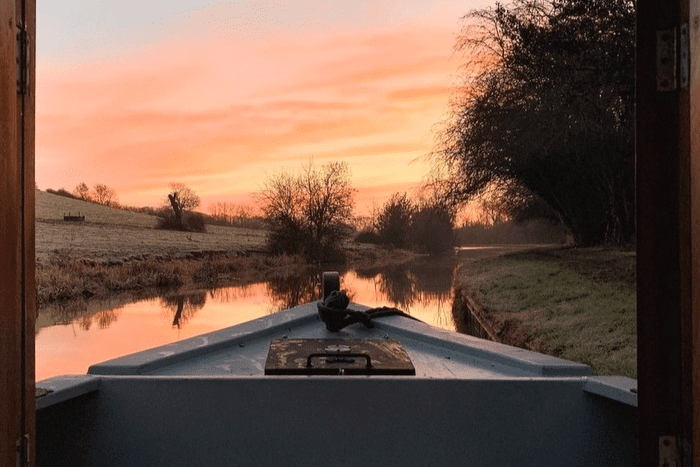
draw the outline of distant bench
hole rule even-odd
[[[71,215],[70,212],[67,216],[64,212],[64,221],[75,222],[81,222],[85,221],[85,216],[83,215],[81,216],[79,212],[78,215]]]

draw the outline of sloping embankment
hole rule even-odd
[[[636,378],[636,256],[633,249],[597,248],[542,248],[535,250],[513,253],[464,264],[456,275],[453,315],[458,327],[468,328],[478,324],[484,334],[500,342],[545,353],[570,360],[589,364],[598,375],[615,374]]]

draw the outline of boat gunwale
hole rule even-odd
[[[314,302],[222,329],[150,349],[137,352],[90,366],[88,374],[116,375],[143,374],[244,344],[248,341],[256,341],[269,336],[292,331],[295,327],[318,321],[322,327]],[[591,368],[587,365],[483,339],[438,328],[422,322],[398,316],[389,316],[374,321],[375,331],[392,331],[418,343],[440,347],[468,356],[542,376],[593,376]],[[363,310],[369,307],[353,303],[353,309]]]
[[[157,375],[149,373],[232,348],[244,347],[247,342],[263,340],[267,337],[285,335],[292,332],[294,328],[318,321],[318,326],[323,326],[316,311],[314,302],[215,331],[92,365],[87,374],[52,378],[39,382],[39,386],[56,390],[53,394],[38,399],[42,408],[98,389],[101,378],[126,377],[140,378],[213,379],[251,379],[338,378],[334,376],[307,376],[247,375],[240,374],[200,376],[190,375]],[[498,365],[503,368],[509,368],[530,374],[508,375],[506,371],[498,379],[505,381],[545,380],[549,381],[575,379],[581,382],[583,391],[633,406],[637,406],[636,380],[622,377],[595,376],[588,365],[574,362],[439,328],[417,321],[398,316],[390,316],[374,321],[375,327],[370,332],[381,335],[395,334],[404,340],[409,354],[412,348],[447,354],[454,352],[472,360],[478,366]],[[381,381],[386,378],[393,379],[435,379],[429,375],[405,376],[355,376],[347,375],[343,378],[360,378]],[[477,376],[468,378],[457,377],[453,379],[483,380],[487,378]],[[362,310],[368,308],[353,302],[352,308]]]

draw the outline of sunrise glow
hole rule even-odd
[[[463,60],[453,49],[462,14],[492,2],[392,1],[339,1],[150,2],[146,8],[133,1],[119,2],[121,10],[109,10],[110,6],[93,6],[86,12],[85,2],[58,2],[52,6],[46,0],[37,2],[38,18],[36,181],[40,188],[73,188],[79,183],[103,183],[115,189],[120,203],[135,206],[160,205],[171,181],[184,182],[202,196],[202,211],[215,202],[253,203],[252,194],[260,191],[267,176],[283,170],[297,170],[304,164],[346,161],[350,164],[358,214],[366,214],[396,191],[415,191],[428,173],[427,154],[431,151],[440,122],[447,117],[450,96],[454,94]]]

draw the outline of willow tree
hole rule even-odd
[[[463,91],[453,103],[452,113],[433,158],[443,174],[437,188],[455,204],[487,196],[511,216],[539,202],[546,204],[572,235],[577,244],[626,243],[634,238],[634,90],[635,14],[633,0],[516,0],[509,5],[473,11],[465,17],[467,24],[459,38],[457,48],[470,56]]]

